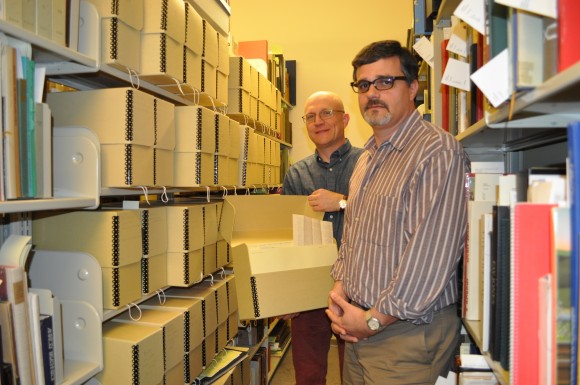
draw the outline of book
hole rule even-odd
[[[570,287],[571,326],[572,328],[571,333],[573,340],[571,346],[571,384],[577,383],[577,378],[580,374],[577,368],[578,362],[578,324],[579,292],[580,288],[579,281],[579,271],[580,267],[579,262],[580,206],[580,190],[577,184],[580,179],[580,122],[574,122],[569,125],[567,130],[568,138],[568,170],[567,175],[569,192],[570,212],[571,234],[571,249],[570,264],[571,268]]]
[[[518,91],[530,89],[539,85],[544,81],[544,71],[543,66],[544,60],[543,53],[544,55],[543,21],[542,16],[519,9],[513,8],[509,8],[508,29],[508,50],[510,57],[509,63],[511,67],[510,73],[512,86],[514,91]]]
[[[3,126],[3,143],[4,187],[4,199],[9,200],[21,197],[19,165],[18,142],[18,113],[17,108],[16,49],[8,44],[7,39],[1,39],[2,77]]]
[[[40,319],[40,314],[38,294],[32,292],[28,292],[29,320],[30,333],[31,333],[32,348],[33,366],[35,381],[40,384],[49,384],[45,381],[44,372],[44,365],[43,348],[41,340]]]
[[[62,318],[62,306],[60,301],[50,290],[41,288],[35,288],[31,287],[28,291],[38,295],[41,327],[41,335],[43,342],[43,350],[45,365],[45,379],[51,378],[50,383],[47,379],[47,384],[52,383],[59,384],[63,382],[64,376],[64,354],[63,341]],[[51,349],[45,349],[49,344],[53,344]],[[46,365],[47,358],[49,365]]]
[[[52,178],[52,131],[51,112],[47,103],[37,103],[35,109],[35,128],[34,132],[35,138],[35,150],[36,186],[36,198],[49,198],[53,197]]]
[[[34,367],[32,357],[32,342],[29,325],[30,325],[29,317],[26,274],[22,266],[14,266],[0,265],[0,300],[9,301],[12,306],[14,337],[16,349],[16,357],[18,368],[18,378],[21,385],[31,385],[35,384],[34,377]]]
[[[492,208],[493,222],[491,237],[491,248],[490,253],[491,273],[490,282],[492,289],[490,296],[490,305],[491,309],[490,320],[490,339],[489,344],[491,357],[501,365],[505,370],[509,370],[509,348],[508,344],[509,340],[510,320],[510,294],[509,290],[510,284],[510,247],[511,243],[510,230],[510,206],[503,206],[497,205]]]
[[[580,2],[573,0],[558,0],[558,16],[557,20],[558,28],[558,49],[558,72],[562,71],[576,63],[580,60],[580,52],[577,48],[577,40],[580,35],[580,24],[576,15],[580,14]]]
[[[491,212],[496,201],[468,201],[468,213],[466,246],[464,252],[464,271],[463,294],[463,318],[470,320],[481,320],[480,308],[479,304],[481,300],[480,280],[480,220],[483,215]]]
[[[491,307],[490,300],[492,288],[491,283],[491,235],[493,228],[493,214],[490,212],[482,215],[480,221],[480,290],[481,292],[479,305],[481,331],[481,351],[485,352],[489,351],[490,328],[491,316]]]
[[[18,366],[16,356],[16,347],[15,336],[13,327],[12,304],[8,301],[0,300],[0,326],[2,345],[2,349],[3,363],[9,366],[10,380],[9,384],[16,385],[18,377]],[[5,370],[3,370],[4,375]]]
[[[540,324],[539,317],[539,278],[551,273],[551,244],[550,233],[552,204],[544,204],[524,202],[519,202],[514,205],[511,227],[512,233],[510,276],[510,357],[509,371],[511,384],[539,384],[539,344],[538,333]]]

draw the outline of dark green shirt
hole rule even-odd
[[[290,167],[284,178],[282,194],[289,195],[304,195],[308,196],[318,189],[325,189],[348,196],[349,181],[355,165],[359,157],[364,150],[360,148],[353,147],[347,139],[345,144],[332,154],[329,162],[324,162],[319,156],[317,151],[313,154],[301,160]],[[333,226],[333,234],[338,246],[340,246],[342,235],[344,216],[344,211],[342,211],[324,213],[324,220],[332,222]]]

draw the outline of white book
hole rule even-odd
[[[34,368],[32,357],[32,340],[30,332],[30,326],[29,316],[26,274],[23,267],[0,265],[0,299],[10,301],[12,305],[13,321],[16,350],[16,356],[18,364],[19,380],[21,385],[35,385]]]
[[[464,259],[463,307],[463,317],[468,320],[477,321],[481,320],[479,301],[481,300],[480,279],[480,219],[482,215],[492,212],[494,201],[468,201],[468,223],[466,245]]]
[[[40,307],[38,294],[29,291],[28,295],[29,317],[29,322],[32,345],[32,352],[34,375],[38,384],[45,384],[43,350],[41,339],[40,322]]]
[[[481,327],[481,351],[485,352],[489,351],[489,344],[491,323],[491,306],[490,308],[491,299],[491,235],[493,227],[493,213],[486,213],[481,217],[480,232],[480,281],[481,297],[480,301]]]
[[[55,370],[55,383],[60,384],[64,381],[64,354],[63,341],[62,318],[62,306],[60,301],[51,291],[51,290],[39,288],[30,288],[29,291],[37,294],[39,299],[40,311],[41,316],[46,315],[52,317],[54,350]]]
[[[52,138],[51,111],[47,103],[37,103],[35,110],[35,130],[36,170],[37,198],[50,198],[53,196],[52,185]]]

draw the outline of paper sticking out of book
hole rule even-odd
[[[242,361],[248,356],[247,351],[224,348],[221,352],[217,354],[214,358],[201,373],[196,380],[200,384],[207,385],[213,383]]]
[[[334,242],[333,235],[332,222],[324,221],[298,214],[293,214],[293,241],[296,246],[313,245],[320,245],[331,244]]]

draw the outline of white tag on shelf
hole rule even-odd
[[[485,35],[485,5],[484,0],[463,0],[457,7],[454,12],[454,15],[458,17],[464,21],[483,35]]]

